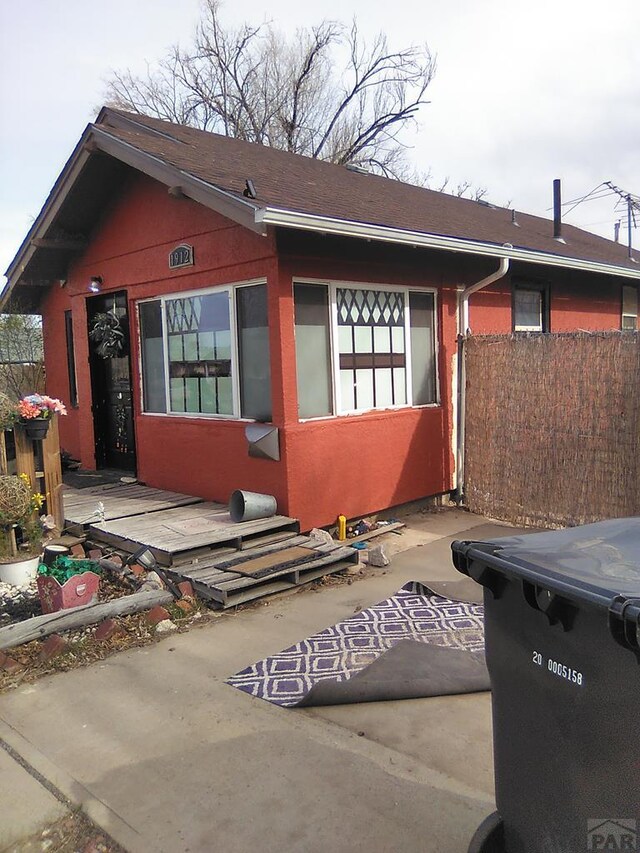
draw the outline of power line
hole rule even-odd
[[[601,183],[595,187],[587,194],[562,203],[562,208],[569,206],[569,210],[564,211],[565,216],[568,214],[580,204],[587,201],[599,200],[610,196],[614,194],[612,190],[603,183]],[[553,209],[551,206],[546,211]]]
[[[618,207],[621,201],[625,203],[627,212],[628,248],[628,257],[632,259],[632,228],[637,227],[636,213],[640,211],[640,198],[628,192],[623,190],[608,180],[605,184],[621,199],[617,204]]]

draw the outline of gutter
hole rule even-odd
[[[532,250],[512,247],[508,244],[500,244],[406,230],[365,223],[354,222],[284,209],[266,207],[256,212],[256,223],[297,229],[341,236],[359,237],[365,239],[448,251],[474,255],[501,258],[541,265],[559,267],[617,276],[640,280],[640,269],[633,268]]]
[[[457,300],[457,325],[458,329],[457,340],[456,371],[457,380],[456,397],[456,470],[454,498],[458,504],[462,503],[464,494],[466,391],[466,379],[464,349],[465,338],[469,331],[469,298],[475,293],[487,287],[505,276],[510,266],[510,257],[502,257],[497,270],[475,283],[458,291]],[[507,250],[511,248],[509,244],[504,244],[503,248]]]

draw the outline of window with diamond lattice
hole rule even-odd
[[[167,329],[170,407],[172,412],[201,413],[233,415],[233,396],[231,362],[231,329],[228,291],[214,293],[167,300],[165,306]]]
[[[336,288],[336,299],[338,330],[339,378],[341,395],[341,410],[354,411],[407,404],[407,394],[404,292],[367,289]]]

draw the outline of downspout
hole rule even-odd
[[[454,496],[455,501],[459,504],[463,502],[464,494],[465,433],[466,379],[464,360],[464,346],[465,336],[469,330],[469,299],[475,293],[487,287],[503,277],[509,271],[510,259],[506,257],[501,259],[497,270],[479,281],[463,289],[458,290],[457,299],[457,372],[456,417],[457,432],[456,439],[456,486]],[[512,248],[511,244],[504,244],[505,248]]]

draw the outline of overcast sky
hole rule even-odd
[[[553,177],[563,179],[563,200],[582,196],[607,179],[631,193],[640,194],[640,1],[628,0],[606,3],[589,0],[393,0],[323,0],[315,15],[299,0],[272,0],[267,4],[253,0],[226,0],[221,17],[232,24],[263,21],[266,8],[270,19],[286,33],[324,18],[347,21],[355,15],[364,34],[385,30],[393,48],[426,42],[437,56],[438,72],[428,92],[431,104],[423,108],[418,133],[408,137],[413,162],[421,171],[431,170],[435,183],[449,177],[453,185],[463,180],[486,188],[488,200],[540,215],[550,215]],[[199,0],[30,0],[2,0],[0,10],[0,271],[8,266],[86,124],[94,118],[103,99],[104,81],[111,69],[127,67],[141,71],[174,41],[187,42],[199,15]],[[567,216],[567,221],[612,238],[613,232],[615,198],[580,205]],[[640,229],[634,232],[634,246],[640,245]]]

